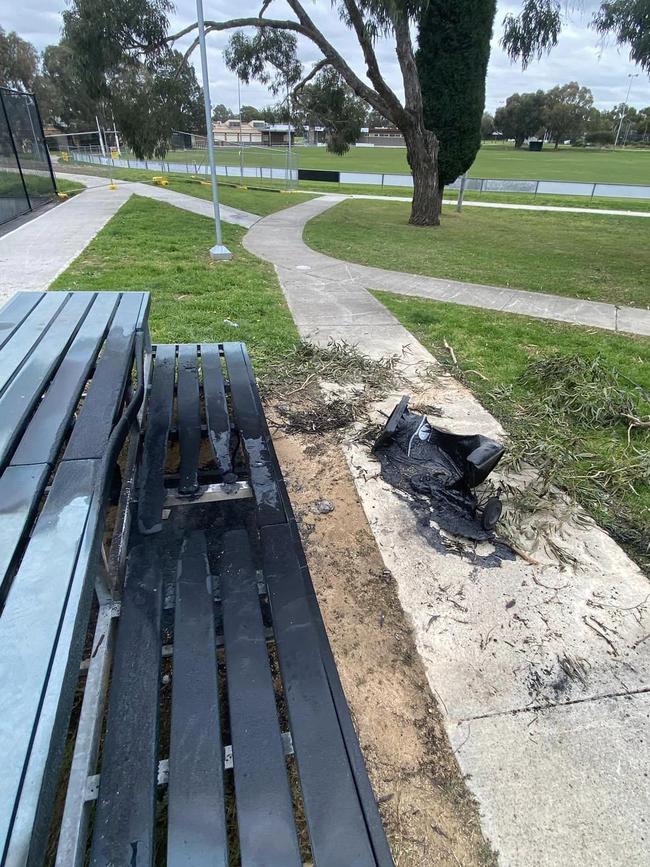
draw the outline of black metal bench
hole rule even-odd
[[[323,623],[245,347],[239,344],[150,347],[146,322],[148,297],[137,293],[17,295],[0,314],[0,748],[0,865],[44,864],[49,846],[57,865],[229,865],[290,867],[310,860],[317,865],[389,865],[393,864]],[[83,686],[83,702],[69,724],[75,689]]]

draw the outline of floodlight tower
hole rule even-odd
[[[614,147],[616,147],[618,143],[622,125],[625,115],[627,111],[628,104],[632,83],[632,79],[639,76],[639,73],[629,73],[628,76],[629,82],[623,110],[619,123],[615,140]]]

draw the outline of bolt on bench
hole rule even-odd
[[[308,862],[323,867],[393,864],[326,633],[245,347],[239,343],[150,346],[147,322],[149,299],[145,293],[18,293],[0,312],[0,866],[55,864],[59,867],[241,864],[245,867],[290,867]]]

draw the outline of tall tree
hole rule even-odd
[[[444,186],[451,183],[470,168],[481,145],[481,120],[485,104],[485,84],[493,23],[496,11],[496,0],[429,0],[420,19],[418,39],[417,63],[422,92],[424,121],[427,128],[434,132],[440,144],[438,159],[438,195],[442,196]]]
[[[250,105],[241,105],[240,118],[242,123],[246,123],[252,120],[262,120],[263,116],[261,111],[255,107]]]
[[[233,112],[223,104],[218,104],[213,106],[212,113],[212,120],[216,122],[224,122],[233,118],[234,116]]]
[[[410,222],[417,225],[438,225],[441,211],[438,181],[438,137],[426,124],[419,76],[411,34],[427,5],[427,0],[334,0],[335,12],[356,38],[366,67],[362,78],[346,60],[343,45],[338,48],[314,20],[300,0],[263,0],[258,15],[206,21],[206,32],[238,31],[231,41],[233,67],[248,69],[251,76],[263,81],[290,83],[289,68],[299,69],[296,35],[306,38],[316,47],[322,57],[306,77],[310,79],[327,65],[336,70],[351,89],[403,133],[414,182],[414,191]],[[108,4],[101,0],[71,0],[70,8],[64,12],[65,31],[75,42],[89,75],[100,82],[120,58],[141,59],[147,53],[151,63],[179,39],[196,33],[196,22],[169,34],[170,0],[113,0]],[[504,42],[511,56],[526,60],[556,43],[561,23],[561,0],[523,0],[522,14],[508,20]],[[614,32],[619,43],[630,45],[635,57],[650,56],[650,46],[642,46],[645,31],[637,9],[646,8],[650,0],[612,0],[601,5],[598,28]],[[400,72],[404,99],[400,99],[382,71],[374,43],[381,36],[392,41]],[[289,17],[268,17],[269,8],[278,8],[289,8]],[[184,56],[189,57],[199,44],[195,37]],[[471,69],[464,68],[461,74],[471,76]]]
[[[59,44],[47,46],[42,55],[42,71],[36,80],[35,87],[43,120],[56,125],[67,131],[83,131],[94,128],[96,123],[95,116],[104,113],[103,106],[89,96],[81,77],[69,46],[64,41]]]
[[[235,30],[226,56],[243,80],[253,77],[279,89],[287,85],[294,88],[299,82],[300,66],[297,56],[297,34],[309,40],[319,49],[321,59],[305,78],[311,78],[327,66],[335,69],[354,92],[402,131],[414,179],[414,191],[411,222],[420,225],[437,225],[440,215],[437,168],[438,142],[434,133],[426,128],[423,114],[422,97],[411,34],[412,26],[416,24],[425,0],[335,0],[335,11],[354,34],[364,57],[367,78],[361,78],[344,57],[344,48],[338,49],[317,25],[300,0],[286,0],[291,14],[289,18],[268,18],[269,9],[279,0],[264,0],[258,16],[206,21],[206,32]],[[170,35],[168,28],[169,0],[115,0],[107,7],[103,0],[72,0],[70,8],[64,13],[66,34],[76,38],[80,53],[84,56],[89,75],[101,80],[119,57],[141,58],[146,51],[154,58],[168,45],[196,31],[196,22]],[[374,43],[381,34],[393,41],[403,83],[404,101],[400,100],[382,72]],[[195,37],[189,49],[187,56],[199,45]]]
[[[588,88],[579,86],[578,82],[570,82],[564,85],[554,87],[546,94],[544,107],[542,113],[545,125],[557,149],[561,141],[571,138],[576,138],[585,132],[590,110],[593,105],[593,95]]]
[[[32,91],[38,70],[38,54],[33,45],[19,36],[14,31],[6,33],[0,25],[0,84],[14,89]]]
[[[155,67],[141,63],[124,65],[114,73],[110,88],[111,106],[123,136],[138,158],[156,157],[163,158],[169,148],[173,131],[198,132],[205,124],[202,91],[196,80],[193,67],[184,63],[182,53],[169,49]]]
[[[349,150],[350,145],[358,141],[361,132],[361,128],[365,121],[367,108],[363,100],[359,99],[336,71],[328,67],[315,78],[313,83],[304,85],[295,95],[298,107],[303,111],[305,123],[311,126],[323,126],[327,132],[327,148],[330,152],[341,155]]]
[[[495,121],[494,116],[487,112],[484,112],[481,119],[481,124],[480,128],[481,132],[481,136],[483,140],[490,140],[495,130]]]
[[[506,139],[514,139],[515,147],[520,149],[526,138],[539,134],[543,128],[543,113],[545,98],[543,91],[539,90],[535,92],[520,94],[516,93],[507,98],[505,105],[498,108],[495,113],[494,122],[497,130],[501,132]]]

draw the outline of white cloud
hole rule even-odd
[[[487,109],[492,111],[515,91],[547,90],[556,84],[574,80],[591,88],[597,105],[606,109],[624,100],[628,83],[627,73],[640,72],[629,60],[627,50],[599,43],[599,37],[588,25],[592,12],[599,4],[593,0],[585,0],[582,13],[575,13],[565,27],[558,45],[550,55],[532,63],[524,72],[519,65],[511,63],[499,45],[504,14],[518,10],[518,0],[499,0],[487,82]],[[25,3],[16,4],[4,12],[2,24],[5,30],[15,30],[40,50],[61,38],[61,0],[29,0]],[[363,65],[356,39],[336,16],[328,0],[315,0],[308,8],[312,16],[346,59],[362,74]],[[228,38],[227,33],[212,34],[208,38],[208,54],[212,103],[224,103],[234,108],[237,104],[237,81],[223,63],[222,52]],[[380,42],[377,48],[381,67],[390,85],[401,95],[401,80],[393,46],[388,42]],[[630,103],[639,107],[650,105],[650,80],[642,71],[638,78],[633,79]],[[196,20],[195,0],[177,0],[172,25],[176,30]],[[241,88],[242,103],[261,106],[274,100],[265,87],[252,83]],[[233,4],[224,0],[204,0],[206,19],[224,19],[233,15]],[[307,68],[321,55],[309,41],[300,39],[300,55]],[[239,0],[236,11],[237,16],[257,15],[260,0]],[[289,17],[289,10],[281,0],[276,0],[272,8],[276,17]],[[198,51],[193,60],[200,78]],[[186,39],[180,45],[185,46],[191,41]]]

